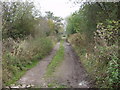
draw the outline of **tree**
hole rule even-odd
[[[34,17],[32,13],[32,10],[34,7],[33,3],[30,3],[26,1],[27,2],[3,2],[3,12],[4,10],[3,17],[3,38],[13,37],[12,38],[14,39],[19,38],[23,38],[33,33],[34,23],[35,19],[34,21]]]
[[[46,11],[46,16],[45,17],[47,18],[49,25],[51,29],[50,29],[52,33],[55,32],[55,34],[59,34],[59,32],[61,29],[62,27],[63,29],[63,25],[62,20],[64,20],[60,17],[54,16],[54,14],[52,12],[48,11],[47,13]]]
[[[118,13],[118,9],[117,9],[119,4],[117,3],[119,2],[114,3],[110,2],[87,2],[83,4],[79,10],[79,11],[72,14],[67,21],[68,21],[67,28],[67,32],[69,32],[69,34],[80,32],[81,33],[85,33],[87,35],[88,39],[92,39],[91,40],[93,39],[93,34],[94,36],[93,32],[96,31],[97,23],[102,22],[100,23],[105,23],[107,19],[108,20],[118,20],[117,18],[118,16],[117,11]],[[78,1],[77,4],[79,4]]]

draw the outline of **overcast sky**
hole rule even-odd
[[[54,13],[55,16],[59,16],[64,18],[70,15],[77,10],[79,10],[79,6],[81,5],[76,5],[72,2],[76,0],[69,1],[71,0],[28,0],[27,1],[31,1],[34,2],[36,7],[39,9],[40,9],[40,10],[42,13],[44,15],[46,11],[50,11]],[[12,1],[26,1],[26,0],[0,0],[1,1],[7,1],[5,2]],[[78,1],[82,1],[84,0],[80,0]]]
[[[44,16],[45,11],[49,11],[53,12],[55,16],[59,16],[64,18],[68,16],[77,10],[79,10],[79,6],[81,5],[74,5],[72,1],[71,3],[70,0],[27,0],[29,1],[33,1],[34,2],[36,7],[39,9],[40,9],[40,10]],[[18,1],[16,0],[1,0],[4,1]],[[80,1],[90,1],[88,0],[77,0]],[[118,0],[107,0],[110,1],[120,1]],[[98,0],[96,1],[100,1],[102,0]],[[93,1],[95,0],[90,0]],[[24,1],[26,0],[22,0]],[[71,0],[73,1],[75,0]]]
[[[71,13],[77,11],[75,10],[79,10],[79,6],[78,5],[74,5],[73,3],[68,0],[34,0],[35,4],[39,9],[40,7],[40,10],[44,15],[45,11],[49,11],[53,12],[55,16],[60,16],[64,18],[70,15]]]

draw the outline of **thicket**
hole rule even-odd
[[[45,56],[48,55],[51,50],[52,50],[53,46],[58,40],[57,36],[59,35],[60,36],[59,30],[62,30],[62,27],[61,18],[57,17],[56,20],[46,17],[48,16],[47,13],[45,17],[41,16],[41,15],[40,11],[35,8],[34,3],[32,3],[28,1],[20,1],[18,2],[2,2],[3,9],[2,22],[3,27],[2,30],[2,36],[3,46],[2,44],[3,50],[2,58],[3,74],[3,87],[7,85],[9,85],[16,82],[24,73],[27,70],[35,65],[41,59]],[[55,17],[53,14],[52,17]],[[57,31],[56,29],[57,27]]]
[[[94,87],[105,88],[115,88],[119,86],[119,76],[118,72],[119,68],[119,63],[118,61],[120,60],[118,56],[119,56],[118,50],[119,50],[118,42],[119,40],[119,31],[120,27],[119,20],[119,7],[120,3],[118,2],[115,3],[111,2],[112,3],[108,2],[99,2],[94,3],[86,3],[81,7],[79,11],[74,13],[69,17],[67,19],[67,29],[66,33],[68,34],[68,40],[76,50],[76,51],[80,57],[80,59],[83,64],[88,72],[95,81],[96,82],[96,86]]]

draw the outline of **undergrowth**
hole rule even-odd
[[[94,40],[90,43],[86,40],[89,40],[85,38],[88,37],[84,34],[77,33],[70,36],[69,36],[68,40],[72,45],[74,47],[80,58],[80,59],[87,71],[94,80],[96,82],[94,87],[101,88],[118,88],[118,87],[120,83],[119,79],[119,75],[118,71],[119,69],[119,65],[118,61],[120,60],[118,56],[118,34],[119,22],[117,21],[107,21],[107,24],[100,23],[97,27],[98,29],[94,34]]]
[[[3,62],[2,60],[3,68],[3,87],[5,86],[9,86],[11,84],[16,83],[17,79],[18,81],[22,75],[29,69],[35,66],[40,60],[41,59],[45,57],[47,55],[48,55],[51,50],[52,50],[53,46],[51,40],[47,38],[34,38],[30,40],[19,41],[19,44],[18,42],[11,39],[4,41],[3,42]]]

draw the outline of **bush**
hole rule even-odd
[[[119,67],[119,63],[118,65],[119,58],[117,57],[118,56],[113,54],[112,58],[110,59],[112,59],[109,63],[108,69],[107,72],[109,75],[107,78],[109,83],[109,86],[114,88],[118,87],[120,83],[119,78],[119,71],[118,73]]]
[[[118,70],[119,65],[118,60],[119,62],[118,53],[118,31],[119,25],[118,21],[114,21],[108,20],[107,21],[105,24],[101,23],[99,23],[97,27],[98,29],[94,34],[94,41],[90,43],[89,44],[86,38],[85,39],[86,35],[84,34],[80,35],[79,33],[71,35],[70,34],[69,41],[75,49],[78,54],[80,57],[80,59],[86,69],[91,76],[96,82],[96,86],[94,87],[105,88],[113,88],[118,87],[119,83],[120,83],[119,79]]]
[[[6,85],[10,85],[10,84],[15,82],[17,80],[23,75],[25,71],[36,64],[36,63],[50,52],[53,46],[53,45],[50,39],[45,37],[43,38],[33,38],[29,40],[25,40],[23,41],[19,40],[19,42],[17,41],[12,40],[14,39],[9,38],[7,42],[5,41],[3,41],[3,64],[2,62],[3,66],[3,86]],[[12,47],[7,47],[7,46],[11,46]],[[13,42],[15,43],[12,43]]]
[[[98,30],[95,32],[95,37],[96,41],[94,41],[98,44],[99,43],[100,44],[102,42],[108,46],[115,44],[119,43],[118,42],[118,34],[119,24],[120,26],[119,21],[113,21],[115,20],[110,21],[112,20],[107,20],[106,24],[100,23],[97,25]]]

